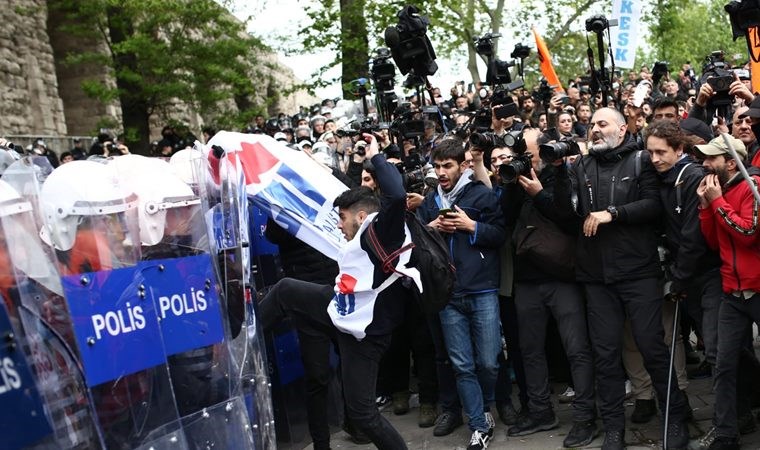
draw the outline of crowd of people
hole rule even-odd
[[[250,131],[267,133],[294,149],[309,153],[349,186],[361,185],[379,195],[381,207],[338,202],[354,212],[388,214],[390,197],[399,197],[384,165],[395,164],[408,182],[408,156],[418,154],[435,174],[435,186],[407,190],[405,208],[445,237],[458,276],[450,301],[440,313],[430,315],[401,288],[392,295],[408,299],[400,304],[380,292],[366,332],[383,351],[372,355],[378,380],[372,391],[349,374],[343,381],[347,418],[345,429],[357,440],[365,439],[381,448],[405,448],[378,409],[390,405],[396,415],[409,412],[410,355],[419,382],[419,427],[432,427],[434,436],[448,435],[466,422],[472,433],[468,449],[485,449],[494,434],[494,412],[507,427],[508,436],[523,436],[557,428],[549,380],[566,380],[568,387],[557,400],[573,404],[573,425],[563,444],[568,448],[586,446],[604,429],[603,449],[625,448],[624,398],[634,398],[633,423],[648,422],[661,411],[665,448],[686,448],[689,438],[687,423],[692,417],[687,380],[712,376],[716,398],[713,426],[697,443],[699,449],[739,448],[739,435],[755,432],[756,358],[752,349],[752,325],[760,319],[757,303],[760,284],[757,219],[758,201],[752,196],[760,176],[756,131],[760,133],[760,98],[753,96],[746,69],[731,70],[733,81],[721,92],[705,79],[700,84],[689,64],[684,64],[676,76],[653,76],[645,66],[613,81],[609,99],[593,93],[582,77],[570,81],[564,93],[522,89],[507,94],[489,86],[456,84],[446,100],[437,87],[406,99],[414,120],[422,120],[424,130],[409,136],[395,123],[377,123],[358,134],[333,112],[334,103],[327,101],[312,115],[261,119]],[[327,370],[321,358],[340,327],[319,338],[298,328],[307,372],[309,422],[315,448],[330,448],[324,404]],[[267,234],[280,244],[286,276],[331,286],[342,268],[303,244],[275,237],[276,224],[270,221]],[[288,286],[268,300],[287,303],[276,316],[304,314],[284,298],[314,297]],[[351,241],[365,229],[355,215],[349,235]],[[516,105],[518,114],[497,118],[497,110]],[[715,108],[718,96],[730,97],[729,108]],[[489,116],[485,126],[476,122],[485,110]],[[519,391],[512,399],[512,377]]]
[[[739,437],[758,428],[752,410],[758,389],[752,327],[760,318],[760,256],[757,187],[760,176],[760,98],[753,94],[746,69],[731,70],[733,80],[725,90],[697,77],[688,63],[674,75],[651,73],[647,66],[613,78],[607,99],[593,92],[586,78],[571,79],[562,93],[546,85],[509,92],[481,84],[455,83],[447,100],[438,87],[402,100],[393,121],[383,122],[371,103],[365,121],[353,102],[328,100],[292,116],[258,117],[244,132],[265,134],[315,159],[350,188],[335,200],[348,244],[336,263],[288,234],[270,219],[265,236],[278,246],[286,277],[262,301],[262,324],[269,328],[288,315],[297,327],[306,377],[309,429],[316,450],[331,448],[327,403],[330,345],[339,349],[346,418],[344,428],[357,442],[370,442],[383,449],[406,448],[404,440],[378,410],[389,406],[396,415],[410,411],[410,364],[413,359],[419,393],[419,426],[445,437],[466,422],[472,434],[467,449],[485,449],[493,437],[496,413],[510,436],[523,436],[558,428],[549,380],[564,380],[568,385],[557,401],[573,404],[573,425],[563,444],[570,449],[590,444],[603,428],[605,450],[625,447],[625,397],[636,400],[631,420],[641,424],[663,415],[665,448],[686,448],[689,438],[687,422],[693,417],[688,397],[688,379],[712,377],[716,396],[712,428],[697,442],[700,449],[739,449]],[[409,256],[398,256],[389,272],[361,237],[374,225],[385,248],[398,249],[410,238],[403,226],[406,210],[440,233],[448,245],[457,280],[443,310],[431,313],[418,303],[410,280],[420,275],[407,267]],[[79,140],[71,151],[57,155],[36,141],[31,151],[48,157],[54,167],[72,160],[130,153],[113,135],[101,134],[89,148]],[[192,143],[167,126],[151,152],[164,158]],[[356,301],[371,305],[358,320],[340,301],[347,277],[357,283]],[[414,120],[421,126],[412,133],[403,125]],[[513,108],[517,114],[499,115],[500,108]],[[206,142],[215,132],[203,129]],[[718,97],[730,100],[715,107]]]

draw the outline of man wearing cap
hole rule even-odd
[[[749,107],[744,109],[740,115],[740,119],[746,122],[748,118],[750,122],[750,126],[753,136],[757,137],[760,132],[760,96],[750,102]],[[749,148],[747,161],[750,161],[751,165],[755,167],[760,167],[760,152],[757,151],[760,147],[755,140],[754,145]]]
[[[696,149],[704,155],[703,165],[708,173],[701,182],[697,190],[700,202],[700,223],[707,245],[720,253],[723,296],[719,312],[718,331],[718,344],[714,383],[716,398],[713,421],[716,430],[715,439],[709,449],[738,449],[737,383],[748,371],[739,365],[744,361],[743,351],[752,323],[760,321],[760,253],[757,249],[760,244],[760,231],[758,227],[758,205],[748,181],[743,178],[738,168],[739,162],[734,159],[723,138],[717,138],[704,145],[698,145]],[[740,159],[746,159],[748,153],[742,142],[733,138],[728,138]],[[749,167],[748,171],[755,188],[760,180],[760,169]]]
[[[325,124],[326,118],[321,115],[317,115],[311,119],[310,123],[312,132],[311,140],[316,142],[325,131]]]

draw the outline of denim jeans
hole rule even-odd
[[[444,338],[455,374],[459,396],[471,430],[487,431],[488,427],[483,411],[494,403],[495,387],[498,370],[497,356],[501,349],[501,342],[498,294],[494,292],[472,294],[453,298],[440,314]]]

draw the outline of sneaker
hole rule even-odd
[[[519,419],[517,424],[509,428],[507,432],[508,436],[523,436],[553,429],[559,426],[559,421],[551,408],[537,413],[531,413]]]
[[[689,435],[688,428],[685,422],[674,422],[668,424],[667,434],[668,444],[667,449],[680,449],[684,450],[687,448],[689,441]]]
[[[612,430],[610,431],[606,431],[603,443],[601,449],[604,450],[623,450],[625,445],[624,438],[624,430]]]
[[[631,421],[634,423],[641,424],[649,422],[652,418],[656,415],[657,411],[655,400],[640,400],[636,399],[634,410],[631,416]]]
[[[564,392],[558,396],[558,401],[562,404],[571,403],[574,399],[576,395],[575,391],[572,387],[568,386]]]
[[[518,414],[511,402],[503,405],[497,406],[497,411],[499,416],[502,423],[506,425],[515,425],[517,422]]]
[[[711,450],[739,450],[740,446],[737,438],[716,437],[708,449]]]
[[[410,394],[408,390],[404,392],[398,392],[394,393],[392,397],[393,413],[396,415],[404,415],[409,411],[410,407]]]
[[[376,398],[376,405],[379,411],[383,411],[392,401],[392,397],[385,395],[381,395],[377,397]]]
[[[700,365],[696,367],[691,369],[687,369],[687,379],[704,379],[712,377],[712,365],[707,362],[708,361],[703,361]]]
[[[717,436],[716,435],[716,427],[712,426],[707,432],[696,441],[696,445],[693,446],[693,450],[708,450],[715,440]]]
[[[598,429],[595,420],[590,420],[586,421],[575,422],[563,442],[563,447],[568,448],[573,448],[584,447],[590,444],[595,439],[598,434]]]
[[[463,420],[460,414],[454,414],[445,411],[437,417],[435,424],[435,427],[433,431],[433,436],[446,436],[452,433],[457,428],[463,424]]]
[[[472,435],[468,446],[466,450],[483,450],[487,448],[489,443],[493,436],[493,427],[487,432],[483,432],[479,430],[475,430]]]
[[[421,428],[427,428],[432,427],[435,423],[437,416],[438,416],[436,406],[435,404],[422,403],[419,408],[418,425]]]

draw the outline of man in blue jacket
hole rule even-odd
[[[505,223],[498,201],[493,191],[480,182],[471,179],[472,171],[465,164],[465,153],[462,141],[458,139],[445,139],[432,151],[431,158],[439,183],[438,189],[428,194],[417,212],[421,220],[440,231],[448,242],[452,259],[457,272],[457,280],[451,301],[440,314],[445,343],[455,372],[458,391],[470,428],[473,432],[468,450],[485,449],[493,435],[494,421],[490,413],[486,412],[494,401],[494,391],[498,369],[497,356],[501,348],[498,293],[499,267],[499,248],[505,238]]]

